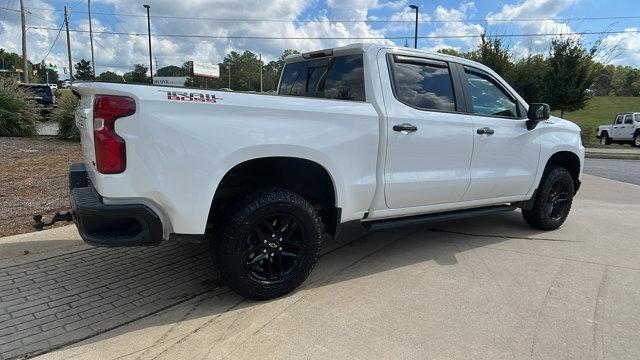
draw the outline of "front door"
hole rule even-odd
[[[493,76],[481,70],[464,66],[463,82],[468,91],[472,105],[470,111],[473,124],[474,149],[470,172],[471,183],[463,200],[480,200],[525,195],[529,190],[537,173],[540,149],[540,142],[535,130],[531,131],[527,129],[524,109],[510,92]]]
[[[470,116],[459,111],[463,100],[459,83],[454,83],[449,63],[422,57],[381,54],[378,60],[380,73],[382,74],[383,90],[387,115],[386,129],[387,135],[386,163],[384,168],[385,196],[387,206],[395,209],[456,202],[462,198],[470,182],[469,166],[473,147],[473,137]]]
[[[611,138],[614,139],[622,139],[622,129],[624,117],[624,114],[620,114],[616,116],[616,118],[614,124],[613,123]]]

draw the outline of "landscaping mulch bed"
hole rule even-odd
[[[46,221],[57,211],[65,211],[69,209],[68,172],[69,166],[73,163],[83,161],[80,143],[69,142],[50,137],[20,138],[0,137],[0,237],[35,231],[34,226],[33,216],[41,213]]]

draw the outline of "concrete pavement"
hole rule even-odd
[[[49,325],[21,326],[22,331],[30,330],[39,342],[24,343],[10,352],[0,350],[3,357],[28,353],[25,349],[39,353],[63,347],[40,356],[44,359],[256,358],[325,358],[536,359],[640,359],[640,237],[640,187],[586,175],[567,223],[558,231],[542,232],[527,227],[517,212],[472,219],[371,233],[354,241],[361,233],[327,243],[325,252],[309,280],[299,290],[284,298],[263,302],[244,300],[216,282],[215,272],[206,265],[206,248],[171,244],[149,249],[92,249],[50,259],[43,259],[0,269],[0,291],[30,291],[28,286],[3,285],[2,281],[15,281],[17,272],[30,280],[53,281],[48,287],[25,297],[50,296],[84,286],[80,299],[95,297],[78,321],[62,324],[59,333],[50,338],[46,333],[63,316],[55,309]],[[104,299],[121,294],[120,303],[133,302],[138,316],[125,316],[133,308],[124,309]],[[20,309],[20,315],[37,315],[29,308],[45,305],[52,308],[49,300]],[[1,300],[0,317],[15,314]],[[50,268],[62,267],[68,279],[59,279]],[[72,313],[81,305],[63,302]],[[111,290],[124,285],[130,292]],[[110,326],[101,326],[107,319],[113,319]],[[105,287],[104,280],[113,282]]]

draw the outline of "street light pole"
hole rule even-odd
[[[28,65],[27,54],[26,38],[25,19],[24,3],[23,0],[20,0],[21,23],[22,33],[22,47],[23,69],[23,83],[29,83]]]
[[[93,41],[92,30],[91,9],[91,5],[90,0],[88,0],[88,15],[89,27],[90,43],[91,51],[92,67],[92,71],[93,79],[94,81],[96,77],[95,74],[95,63],[94,50]]]
[[[418,37],[418,25],[419,13],[419,9],[417,5],[413,5],[413,4],[409,6],[409,7],[415,10],[415,27],[414,44],[414,48],[417,49]]]
[[[151,39],[150,18],[150,5],[146,4],[142,6],[145,7],[147,11],[148,29],[149,52],[149,58],[150,68],[149,66],[150,72],[150,81],[153,85],[153,65],[152,56]]]
[[[69,80],[73,82],[73,67],[71,53],[71,48],[70,39],[69,28],[68,17],[67,6],[64,6],[64,18],[66,30],[67,48],[68,57],[69,75]]]

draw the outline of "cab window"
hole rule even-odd
[[[392,62],[392,80],[394,94],[398,101],[406,105],[422,110],[430,110],[452,112],[456,110],[454,91],[451,74],[447,62],[436,61],[419,58],[395,55]]]
[[[633,118],[631,114],[627,115],[626,115],[624,123],[627,124],[633,124]]]
[[[518,118],[518,108],[517,103],[492,77],[485,73],[471,68],[465,67],[465,71],[469,90],[473,104],[473,108],[472,112],[479,115],[497,116],[514,118]]]
[[[618,115],[616,118],[615,123],[616,125],[621,124],[622,124],[623,118],[623,116],[622,115]]]
[[[317,61],[310,60],[287,64],[284,69],[278,95],[285,95],[315,97],[330,99],[360,101],[366,101],[364,76],[363,55],[355,55],[337,56],[331,59],[321,60],[322,64],[317,64]]]

